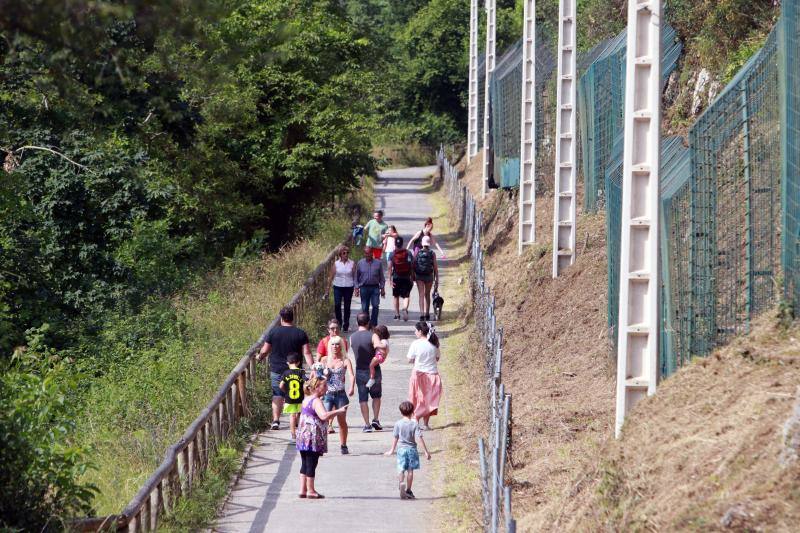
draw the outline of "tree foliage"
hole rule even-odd
[[[352,187],[358,174],[371,172],[370,135],[374,130],[375,44],[361,36],[338,1],[285,0],[269,1],[222,0],[204,3],[165,0],[113,2],[40,0],[7,3],[0,17],[0,144],[6,164],[0,186],[0,329],[4,353],[22,341],[25,329],[50,324],[53,344],[64,345],[80,331],[99,327],[107,310],[135,307],[151,296],[166,294],[180,284],[189,269],[211,265],[258,231],[274,246],[294,236],[294,220],[316,204]]]

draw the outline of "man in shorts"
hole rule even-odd
[[[375,369],[375,383],[369,388],[365,387],[370,378],[369,367],[375,352],[372,341],[372,332],[369,328],[370,322],[369,314],[362,312],[357,315],[358,330],[350,337],[350,346],[356,361],[356,383],[358,391],[360,409],[364,422],[363,432],[369,432],[383,429],[379,421],[382,392],[382,378],[380,364]],[[368,401],[372,397],[373,418],[370,423]]]
[[[285,394],[280,389],[281,376],[288,368],[287,358],[290,353],[302,353],[306,362],[310,367],[313,363],[308,337],[305,331],[293,325],[294,317],[293,309],[285,306],[280,312],[280,324],[264,333],[259,340],[263,345],[257,358],[259,362],[269,355],[270,372],[272,388],[272,407],[273,421],[270,429],[277,430],[280,426],[280,417],[282,413],[285,398]]]
[[[410,293],[413,286],[414,278],[414,274],[412,264],[412,257],[409,251],[403,248],[403,238],[399,236],[395,238],[395,251],[389,263],[388,272],[388,276],[392,284],[392,293],[394,300],[394,306],[395,312],[394,319],[399,321],[401,310],[401,299],[402,301],[403,320],[408,321],[408,311],[410,300]]]
[[[383,210],[374,210],[373,217],[364,227],[364,232],[366,236],[366,241],[365,245],[371,249],[374,258],[381,262],[383,251],[383,238],[389,227],[383,220]]]

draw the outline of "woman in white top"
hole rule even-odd
[[[416,324],[415,334],[417,338],[410,346],[407,355],[407,360],[415,365],[410,378],[408,399],[415,406],[414,415],[422,429],[429,430],[429,418],[437,414],[442,391],[441,379],[438,373],[438,361],[440,357],[439,340],[429,323],[422,321]]]
[[[335,315],[344,332],[348,332],[351,310],[351,303],[354,290],[355,280],[356,264],[353,260],[349,259],[349,248],[343,244],[337,251],[337,257],[331,269],[329,282],[332,282],[334,295]]]

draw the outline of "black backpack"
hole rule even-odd
[[[416,254],[415,271],[416,274],[425,276],[433,273],[434,269],[433,265],[434,263],[434,254],[432,250],[428,249],[422,249]]]

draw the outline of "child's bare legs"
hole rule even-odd
[[[299,415],[294,413],[290,415],[290,430],[292,438],[295,439],[296,437],[296,429],[299,416]]]
[[[370,374],[370,379],[374,379],[375,375],[375,370],[379,363],[377,358],[375,357],[374,356],[370,362],[369,368]]]
[[[411,491],[413,480],[413,470],[409,470],[405,472],[406,476],[406,489],[407,491]]]

